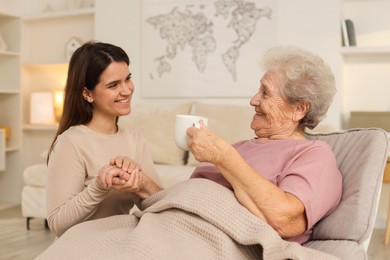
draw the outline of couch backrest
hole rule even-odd
[[[248,105],[218,104],[188,101],[176,105],[164,106],[141,104],[137,104],[132,107],[132,111],[130,115],[120,118],[119,125],[126,128],[133,128],[141,131],[146,140],[151,151],[154,162],[159,164],[178,165],[188,164],[193,166],[199,164],[192,155],[179,149],[176,145],[174,139],[174,127],[175,115],[180,114],[193,114],[208,117],[208,127],[229,142],[232,143],[245,139],[251,139],[254,135],[253,131],[250,127],[251,120],[255,112],[253,107]]]
[[[168,106],[164,107],[156,105],[140,104],[133,105],[130,115],[119,118],[119,125],[122,127],[135,129],[141,132],[146,140],[154,161],[156,163],[172,165],[184,165],[185,152],[176,146],[174,138],[174,129],[175,115],[180,114],[189,114],[191,110],[193,102],[187,102],[176,105]]]
[[[374,128],[358,129],[352,129],[342,132],[307,134],[307,138],[323,140],[329,144],[336,156],[338,166],[343,176],[343,190],[342,201],[336,210],[329,216],[318,223],[314,228],[313,235],[313,240],[324,240],[335,239],[356,241],[360,244],[366,241],[371,235],[374,227],[379,201],[382,184],[383,173],[388,154],[388,136],[386,132],[381,129]]]

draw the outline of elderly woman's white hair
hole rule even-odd
[[[334,76],[329,66],[325,63],[323,59],[316,55],[308,51],[292,46],[278,46],[268,50],[264,55],[262,65],[265,71],[272,69],[278,71],[282,76],[281,94],[289,103],[293,104],[304,101],[310,104],[310,108],[307,114],[300,122],[300,126],[312,129],[316,127],[321,120],[325,118],[328,109],[332,102],[334,96],[336,92]]]

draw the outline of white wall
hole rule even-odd
[[[340,95],[342,86],[341,63],[341,59],[339,53],[339,49],[341,40],[340,35],[339,23],[341,8],[339,0],[320,1],[306,0],[299,0],[295,1],[285,0],[279,0],[280,17],[279,38],[280,44],[293,44],[310,50],[320,55],[331,67],[335,76],[338,91],[326,119],[322,124],[327,128],[336,129],[340,129]]]
[[[277,33],[279,34],[279,42],[282,44],[292,44],[306,48],[317,53],[325,59],[331,66],[336,76],[338,84],[340,81],[340,57],[338,50],[340,39],[339,28],[340,4],[339,0],[320,1],[302,0],[291,1],[287,0],[279,0],[279,29]],[[140,15],[141,7],[141,0],[135,0],[130,1],[122,0],[115,0],[115,8],[112,8],[112,2],[101,0],[96,0],[96,29],[95,34],[97,40],[111,42],[122,46],[129,54],[131,61],[131,68],[134,74],[134,81],[136,88],[142,88],[139,77],[141,68],[140,64],[141,58],[141,19]],[[334,129],[340,129],[340,97],[337,95],[330,110],[327,118],[324,123]],[[185,99],[145,99],[140,96],[140,91],[136,92],[134,98],[134,102],[155,103],[163,105],[182,102]],[[207,102],[230,103],[249,105],[249,98],[226,98],[222,99],[196,99]],[[122,28],[119,30],[113,30],[113,28]]]
[[[390,67],[390,53],[385,54],[369,55],[360,55],[350,56],[345,58],[344,75],[344,84],[342,109],[344,113],[343,118],[347,121],[350,111],[390,111],[390,103],[389,99],[390,93],[390,79],[389,75]],[[343,16],[353,21],[356,34],[357,47],[381,47],[388,48],[390,45],[390,15],[389,17],[390,4],[390,0],[371,0],[369,1],[344,1]]]

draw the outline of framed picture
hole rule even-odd
[[[142,71],[141,88],[142,96],[146,98],[177,97],[249,97],[259,88],[259,82],[262,72],[259,67],[258,61],[264,51],[277,43],[277,11],[278,1],[272,0],[234,0],[230,1],[222,0],[142,0]]]

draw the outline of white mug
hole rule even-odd
[[[187,145],[187,142],[189,138],[187,134],[186,133],[187,129],[194,126],[198,128],[200,128],[200,123],[199,123],[202,118],[204,123],[207,127],[208,120],[209,119],[201,116],[191,115],[176,115],[175,126],[175,141],[177,146],[183,150],[188,151],[189,149]]]

